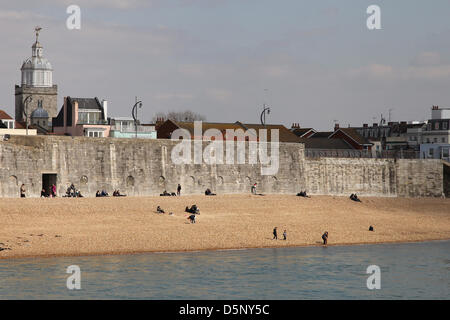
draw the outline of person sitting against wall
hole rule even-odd
[[[113,195],[113,196],[118,197],[123,196],[127,196],[125,194],[121,194],[119,190],[117,189],[118,190],[114,190]]]
[[[297,196],[310,198],[311,197],[307,195],[306,190],[304,191],[300,191],[297,195]]]
[[[206,188],[205,195],[210,196],[214,196],[217,194],[210,192],[212,191],[208,188],[207,190]]]
[[[99,190],[97,190],[96,195],[96,197],[101,197],[101,194]]]
[[[103,197],[108,197],[109,196],[107,192],[104,190],[102,190],[101,195]]]
[[[361,202],[361,201],[357,196],[356,194],[352,194],[350,197],[350,199],[357,202]]]
[[[162,194],[159,195],[162,196],[171,196],[170,192],[169,194],[165,189]]]
[[[47,197],[47,195],[44,188],[43,190],[42,188],[41,195],[40,197]]]

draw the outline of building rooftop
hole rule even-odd
[[[8,114],[4,111],[0,109],[0,119],[9,120],[13,120],[13,118]]]

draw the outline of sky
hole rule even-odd
[[[107,99],[109,116],[130,116],[136,97],[144,103],[138,114],[141,121],[149,123],[157,112],[190,110],[204,115],[209,122],[236,122],[258,123],[264,102],[270,106],[272,112],[266,118],[268,123],[283,124],[289,127],[294,123],[320,130],[331,130],[336,122],[345,127],[380,121],[381,113],[386,120],[397,121],[428,120],[432,104],[450,108],[450,1],[382,0],[309,0],[83,0],[0,0],[0,108],[14,116],[14,86],[20,83],[20,68],[24,60],[31,56],[31,47],[34,41],[34,26],[43,27],[39,40],[44,48],[44,55],[53,65],[53,82],[58,85],[58,106],[62,106],[64,96]],[[81,30],[69,30],[66,26],[67,6],[77,4],[81,10]],[[366,23],[368,6],[374,4],[381,8],[381,30],[368,30]]]

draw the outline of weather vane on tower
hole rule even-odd
[[[41,27],[37,26],[35,27],[36,37],[36,42],[38,42],[39,33],[42,29]]]

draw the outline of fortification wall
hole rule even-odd
[[[372,196],[426,197],[441,197],[443,190],[443,166],[441,160],[401,159],[327,158],[319,158],[317,159],[306,159],[305,164],[305,178],[308,190],[311,194],[334,195],[343,195],[347,196],[354,192],[359,195]]]
[[[203,193],[207,187],[217,193],[236,193],[249,192],[252,184],[256,182],[258,186],[257,192],[268,193],[294,193],[305,187],[303,179],[304,152],[303,145],[291,144],[280,144],[280,169],[274,176],[261,176],[261,164],[225,164],[221,165],[193,164],[175,165],[171,160],[172,149],[178,142],[167,140],[123,139],[50,136],[23,137],[15,136],[6,142],[0,142],[0,197],[18,197],[21,183],[26,185],[27,196],[39,196],[42,189],[42,174],[49,173],[57,174],[57,195],[63,195],[68,186],[73,182],[83,195],[93,196],[97,190],[106,189],[110,194],[115,188],[128,195],[152,195],[159,194],[164,190],[174,193],[179,182],[182,186],[182,194]],[[248,145],[245,153],[248,158]]]
[[[57,174],[57,195],[62,196],[72,182],[85,196],[94,196],[96,191],[104,189],[111,193],[115,188],[128,195],[158,195],[164,190],[174,193],[179,182],[182,186],[182,194],[201,194],[208,188],[217,193],[248,193],[252,184],[256,182],[260,193],[278,193],[295,194],[301,190],[307,190],[309,194],[340,195],[347,196],[352,193],[368,196],[395,196],[406,197],[429,196],[441,196],[445,185],[443,167],[441,160],[418,160],[331,158],[305,159],[303,144],[280,143],[279,155],[280,165],[277,173],[270,176],[261,175],[261,164],[223,164],[219,165],[197,164],[187,164],[177,165],[172,162],[171,156],[172,150],[179,142],[163,140],[98,138],[50,136],[13,136],[7,141],[0,142],[0,197],[18,197],[20,184],[24,183],[27,190],[27,196],[38,197],[42,188],[43,174]],[[246,144],[246,158],[249,149]]]

